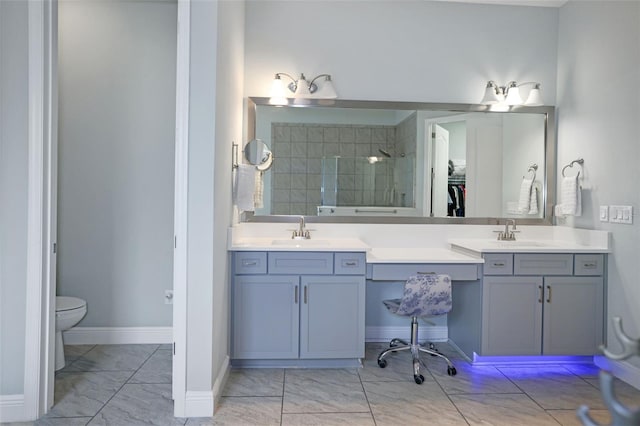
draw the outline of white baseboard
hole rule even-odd
[[[635,388],[640,389],[640,367],[633,365],[628,362],[611,360],[602,355],[594,356],[594,363],[599,367],[612,373],[616,377],[626,382]]]
[[[25,399],[23,394],[16,394],[14,395],[0,395],[0,423],[18,422],[31,420],[26,418],[26,414]]]
[[[410,340],[411,330],[409,326],[391,327],[383,327],[367,326],[365,330],[365,342],[384,342],[389,341],[394,338],[402,338],[400,339]],[[444,326],[421,326],[418,330],[418,337],[420,341],[446,342],[448,339],[448,327]]]
[[[173,342],[173,327],[76,327],[62,333],[63,334],[64,343],[69,345],[92,344],[167,344]]]
[[[185,417],[212,417],[214,412],[214,395],[213,391],[187,391],[185,395]]]
[[[212,391],[213,393],[213,404],[214,414],[224,387],[227,381],[230,370],[230,359],[228,355],[226,355],[224,360],[219,372],[214,382]]]

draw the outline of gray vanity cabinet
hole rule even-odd
[[[364,357],[364,334],[365,326],[364,322],[365,278],[361,276],[301,276],[302,296],[300,323],[300,358],[313,359],[318,358],[359,358]]]
[[[236,275],[234,280],[233,299],[233,357],[240,359],[286,359],[298,357],[299,316],[299,277],[295,276],[269,275]]]
[[[232,312],[232,359],[244,360],[340,359],[364,357],[365,253],[295,252],[236,252],[234,258],[234,268]]]
[[[482,326],[481,355],[594,355],[603,341],[604,307],[603,255],[578,255],[568,254],[501,254],[485,254],[485,263],[490,265],[485,270],[483,281]]]

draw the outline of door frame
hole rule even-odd
[[[35,419],[44,414],[53,402],[54,377],[55,307],[55,274],[57,151],[57,91],[56,87],[57,39],[57,0],[33,0],[28,3],[28,149],[27,212],[27,263],[25,323],[24,406],[24,414],[27,419]]]
[[[54,393],[56,261],[55,249],[57,224],[57,106],[58,0],[30,0],[28,4],[28,54],[29,62],[28,91],[28,168],[27,243],[27,265],[25,327],[24,420],[34,420],[42,416],[53,404]],[[190,0],[178,0],[178,17],[176,69],[175,187],[174,202],[174,276],[173,337],[174,341],[173,378],[172,392],[174,401],[174,416],[183,417],[185,412],[186,378],[187,268],[187,203],[190,46]]]
[[[176,101],[174,199],[174,226],[173,309],[173,337],[172,394],[174,402],[174,417],[186,417],[186,380],[187,370],[186,366],[187,334],[187,284],[188,272],[187,268],[188,254],[188,179],[189,165],[188,161],[189,145],[190,59],[190,22],[191,0],[178,0],[177,20]]]

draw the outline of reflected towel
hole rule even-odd
[[[263,193],[264,191],[263,172],[258,170],[255,174],[255,180],[254,203],[254,207],[257,209],[263,207]]]
[[[254,211],[254,197],[256,177],[256,169],[254,165],[240,164],[237,169],[236,174],[236,178],[234,196],[235,203],[240,211]]]
[[[581,190],[578,179],[579,177],[579,172],[576,176],[563,177],[561,184],[561,201],[562,199],[561,209],[562,215],[566,215],[581,216]]]
[[[536,215],[539,213],[538,208],[538,188],[534,185],[533,185],[531,190],[531,194],[528,214],[531,215]]]
[[[533,180],[531,179],[523,178],[520,189],[518,205],[518,210],[522,213],[528,213],[530,209],[530,205],[531,199]]]

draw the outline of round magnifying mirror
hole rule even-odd
[[[254,139],[247,143],[244,148],[244,156],[249,163],[256,166],[260,170],[265,170],[269,168],[273,160],[273,155],[268,145],[260,139]]]

